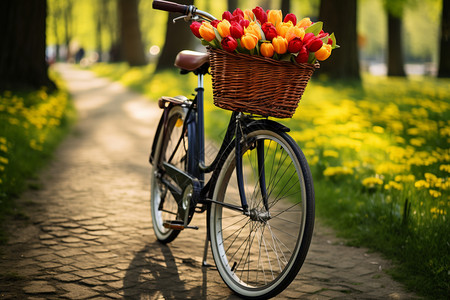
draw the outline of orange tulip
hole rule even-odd
[[[221,37],[223,37],[223,38],[230,35],[230,27],[231,25],[229,21],[225,19],[223,20],[217,24],[217,29]]]
[[[264,42],[266,43],[262,43],[260,47],[260,53],[265,57],[269,57],[269,58],[273,56],[274,54],[274,45],[273,47],[272,43]]]
[[[244,18],[250,21],[250,22],[254,21],[254,13],[249,9],[245,9],[244,12]]]
[[[304,28],[301,28],[294,26],[290,28],[289,28],[287,32],[286,33],[285,37],[287,40],[289,42],[295,38],[298,37],[302,39],[304,38],[305,32]]]
[[[311,22],[310,18],[304,18],[296,24],[297,27],[301,27],[306,28],[312,25],[312,20]]]
[[[288,30],[292,27],[293,27],[293,23],[290,21],[286,22],[283,22],[279,23],[276,27],[278,35],[285,37]]]
[[[276,26],[283,21],[282,16],[282,11],[280,10],[269,10],[268,15],[268,22],[272,23],[275,27]]]
[[[255,48],[258,42],[258,37],[251,33],[246,33],[242,36],[241,41],[241,45],[246,48],[246,49],[251,50]]]
[[[250,33],[256,36],[258,39],[259,41],[262,37],[261,36],[261,30],[259,26],[259,25],[254,22],[252,22],[245,28],[244,29],[244,33]]]
[[[273,48],[274,46],[274,51],[279,54],[283,54],[287,52],[288,47],[288,43],[286,39],[285,38],[281,36],[277,36],[272,40]]]
[[[199,29],[199,33],[203,39],[204,39],[209,42],[215,39],[216,38],[214,30],[212,25],[208,22],[203,22]]]
[[[327,59],[331,54],[332,49],[331,45],[327,44],[323,44],[321,48],[317,51],[315,52],[315,56],[319,61],[323,61]]]

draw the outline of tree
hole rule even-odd
[[[289,13],[291,13],[291,0],[281,0],[281,9],[283,13],[283,17],[284,16]]]
[[[403,10],[405,5],[408,0],[391,0],[389,1],[385,0],[385,8],[387,12],[388,26],[388,46],[387,65],[387,76],[400,76],[405,77],[406,75],[404,68],[404,63],[402,41],[402,22]]]
[[[182,50],[189,49],[192,41],[193,37],[188,25],[182,19],[173,24],[173,19],[180,16],[180,14],[173,13],[169,13],[168,16],[166,33],[165,37],[165,41],[156,69],[157,71],[169,68],[173,68],[174,61],[178,53]],[[194,0],[183,0],[176,3],[187,5],[192,5]]]
[[[450,0],[443,0],[441,26],[440,52],[439,68],[438,73],[438,77],[446,77],[446,78],[450,77],[450,58],[449,54],[450,44]]]
[[[56,88],[55,84],[48,78],[48,66],[45,55],[46,45],[46,13],[47,5],[46,0],[17,0],[13,1],[0,1],[0,27],[2,31],[2,43],[0,43],[0,90],[27,88],[38,88],[45,86],[51,89]]]
[[[343,0],[339,1],[331,0],[321,0],[320,5],[319,20],[324,22],[324,31],[334,31],[338,44],[343,46],[339,49],[333,50],[332,57],[321,63],[321,68],[320,73],[325,74],[329,77],[335,79],[351,79],[360,80],[359,60],[358,56],[357,37],[357,0]]]
[[[147,64],[143,46],[140,29],[138,11],[138,4],[137,0],[118,0],[118,9],[121,38],[121,49],[123,52],[124,58],[130,66],[138,66]]]
[[[232,13],[238,6],[238,1],[236,0],[227,0],[227,4],[228,10],[229,11]]]

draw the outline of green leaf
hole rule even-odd
[[[258,22],[255,23],[259,26],[258,27],[260,32],[261,38],[261,40],[266,40],[266,38],[261,26],[262,25]]]
[[[314,56],[314,52],[310,52],[309,54],[308,63],[313,64],[315,63],[316,59],[315,54]]]
[[[219,33],[217,29],[214,27],[213,28],[213,29],[215,33],[216,39],[218,40],[219,44],[221,43],[222,39],[222,38]]]
[[[339,47],[336,43],[336,38],[334,33],[333,32],[330,36],[330,39],[331,37],[333,43],[332,44],[332,49],[339,48]]]
[[[323,27],[323,22],[319,21],[320,22],[317,22],[308,27],[305,31],[305,33],[313,33],[316,37],[319,34]]]

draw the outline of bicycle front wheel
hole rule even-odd
[[[209,222],[212,253],[219,272],[225,283],[236,293],[246,298],[266,298],[275,296],[287,287],[295,277],[303,264],[310,244],[314,223],[314,195],[312,179],[306,159],[296,143],[285,132],[277,132],[270,129],[252,128],[242,144],[243,181],[249,211],[245,213],[230,208],[231,206],[240,207],[241,203],[236,176],[236,153],[233,149],[228,155],[221,169],[214,192]]]

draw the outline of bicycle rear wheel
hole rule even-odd
[[[178,204],[166,185],[160,180],[166,175],[162,165],[163,162],[169,162],[174,166],[180,169],[188,172],[189,167],[188,148],[188,134],[187,127],[183,126],[186,116],[186,109],[180,106],[175,106],[169,111],[166,126],[166,131],[161,132],[158,139],[151,177],[151,212],[153,228],[155,234],[158,240],[163,243],[168,243],[174,240],[181,231],[167,228],[163,225],[165,221],[178,219]]]
[[[225,205],[241,206],[236,174],[236,154],[234,148],[228,155],[222,166],[214,192],[213,200],[224,204],[212,203],[209,222],[212,253],[219,272],[225,283],[236,293],[246,298],[265,298],[275,296],[287,287],[295,277],[303,264],[310,244],[314,223],[314,195],[312,179],[306,159],[297,145],[286,133],[273,131],[269,128],[250,128],[246,141],[242,143],[243,179],[248,208],[247,214],[231,209]]]

